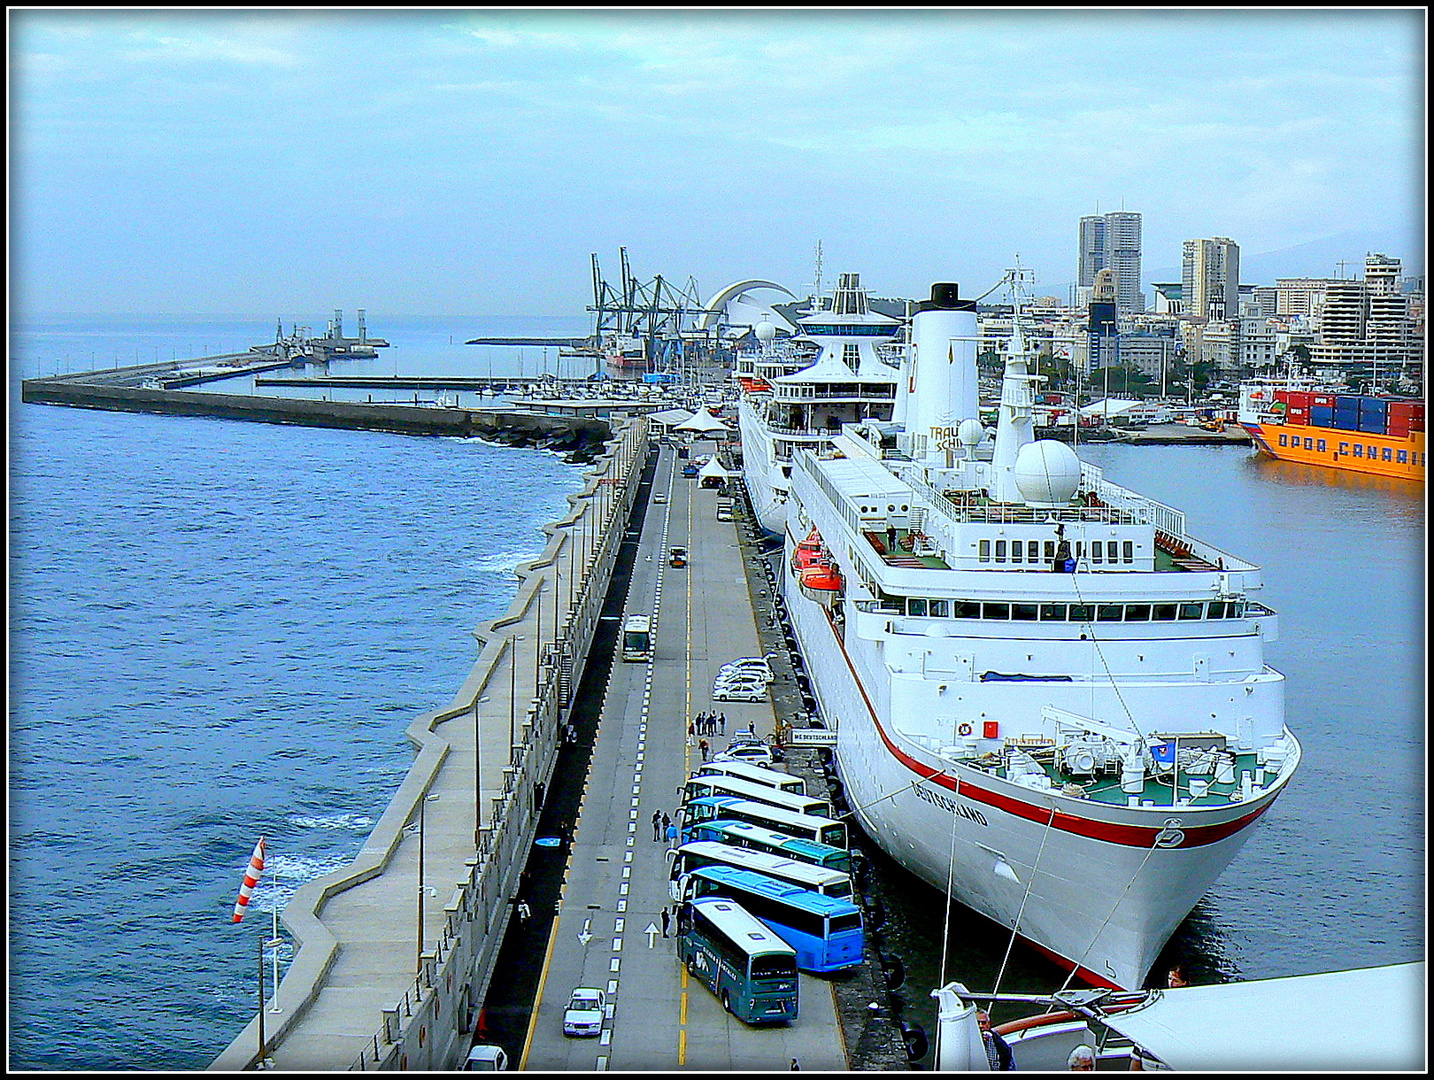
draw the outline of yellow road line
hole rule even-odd
[[[522,1057],[519,1067],[520,1071],[526,1069],[528,1058],[535,1032],[539,1010],[543,996],[546,981],[556,942],[560,916],[555,914],[539,982],[530,1017],[529,1029],[526,1035]]]

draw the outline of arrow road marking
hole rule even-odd
[[[651,922],[643,931],[649,938],[649,949],[654,947],[655,936],[660,932],[655,924]]]
[[[582,930],[577,936],[581,943],[586,946],[593,936],[589,930],[591,918],[585,920]]]

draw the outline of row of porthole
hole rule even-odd
[[[908,597],[906,601],[905,615],[926,618],[983,619],[1001,621],[1116,622],[1164,622],[1243,618],[1246,614],[1246,603],[1238,600],[1127,604],[1115,603],[1028,603],[986,602]],[[902,615],[900,598],[890,598],[886,602],[893,609],[885,613]]]

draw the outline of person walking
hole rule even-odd
[[[725,713],[720,713],[718,718],[720,727],[720,733],[725,737]]]
[[[709,748],[709,744],[705,738],[702,738],[699,743],[699,747],[701,755],[701,759],[704,763],[708,760]]]
[[[661,912],[662,936],[666,939],[669,935],[670,918],[668,910],[665,906]]]
[[[652,817],[652,822],[654,833],[654,841],[658,841],[661,839],[660,828],[662,816],[660,811],[654,810]]]
[[[696,723],[695,720],[690,722],[686,741],[686,745],[690,747],[694,745],[694,740],[696,732]]]
[[[666,835],[668,829],[672,823],[669,815],[664,811],[661,818],[662,831],[663,835]]]
[[[667,825],[666,832],[667,841],[670,847],[675,847],[678,836],[678,830],[675,823]]]

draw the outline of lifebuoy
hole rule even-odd
[[[964,737],[972,734],[973,728],[971,724],[963,722],[958,726],[958,734]]]

